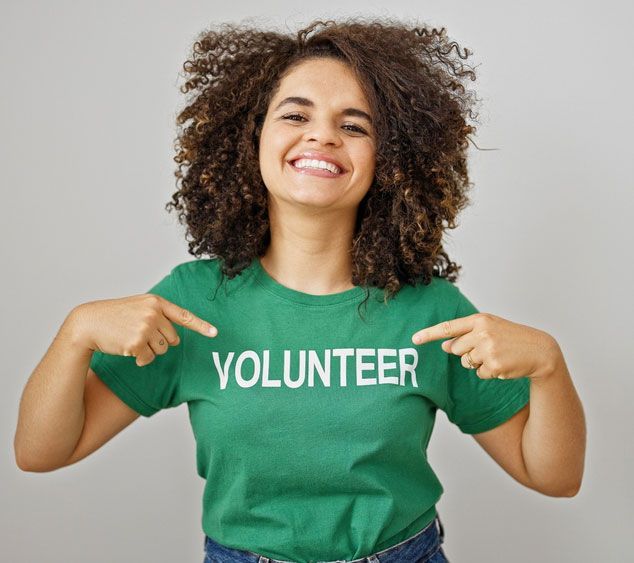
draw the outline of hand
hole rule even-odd
[[[510,321],[489,313],[480,312],[467,316],[446,321],[416,332],[411,339],[417,345],[444,338],[451,338],[440,345],[445,352],[461,356],[461,364],[467,369],[476,369],[476,374],[482,379],[511,379],[523,377],[534,379],[544,377],[551,373],[561,353],[559,346],[555,339],[544,331]],[[473,364],[469,365],[469,356]]]
[[[170,346],[177,346],[180,341],[178,334],[171,322],[195,331],[209,337],[217,336],[217,329],[188,311],[158,295],[148,293],[122,298],[89,302],[76,307],[71,314],[73,330],[76,335],[75,340],[93,351],[98,350],[107,354],[129,356],[134,356],[139,367],[144,366],[152,362],[157,355],[165,354]]]

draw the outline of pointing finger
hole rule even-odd
[[[473,327],[473,320],[468,317],[463,317],[445,321],[419,331],[414,334],[412,338],[413,343],[417,344],[421,344],[436,340],[450,338],[462,335],[470,331]]]
[[[163,298],[162,307],[163,313],[168,319],[184,327],[197,332],[203,335],[210,337],[216,336],[218,332],[217,328],[209,323],[199,318],[190,311],[164,299]]]

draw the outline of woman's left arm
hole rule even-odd
[[[460,356],[463,367],[474,369],[480,379],[529,377],[530,381],[529,415],[521,427],[523,416],[514,417],[497,428],[479,436],[481,444],[504,467],[515,468],[523,466],[533,488],[551,496],[574,496],[580,488],[583,474],[586,442],[586,430],[583,409],[569,373],[560,347],[554,337],[542,330],[508,320],[493,314],[480,312],[468,316],[449,320],[416,332],[411,339],[416,344],[423,344],[433,340],[446,339],[441,346],[444,351]],[[521,448],[508,448],[509,442],[519,442],[521,435]]]
[[[541,369],[535,372],[530,379],[530,412],[522,434],[522,451],[526,469],[532,481],[543,491],[568,491],[571,497],[580,489],[583,475],[586,443],[586,428],[583,408],[579,397],[575,389],[562,352],[556,340],[545,332],[543,337],[548,339]]]

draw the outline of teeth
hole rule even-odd
[[[294,162],[294,166],[298,168],[312,168],[325,169],[330,171],[336,174],[340,173],[340,169],[335,165],[331,163],[319,160],[303,159],[299,159]]]

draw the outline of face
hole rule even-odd
[[[373,180],[375,165],[375,134],[371,123],[364,115],[371,117],[368,102],[351,70],[342,62],[332,59],[312,59],[303,62],[283,78],[278,91],[270,103],[261,131],[259,155],[261,175],[271,197],[282,202],[314,208],[331,209],[356,208],[367,192]],[[334,160],[340,169],[335,174],[322,169],[298,168],[291,164],[305,152],[311,152],[304,164],[321,165],[307,160]]]

